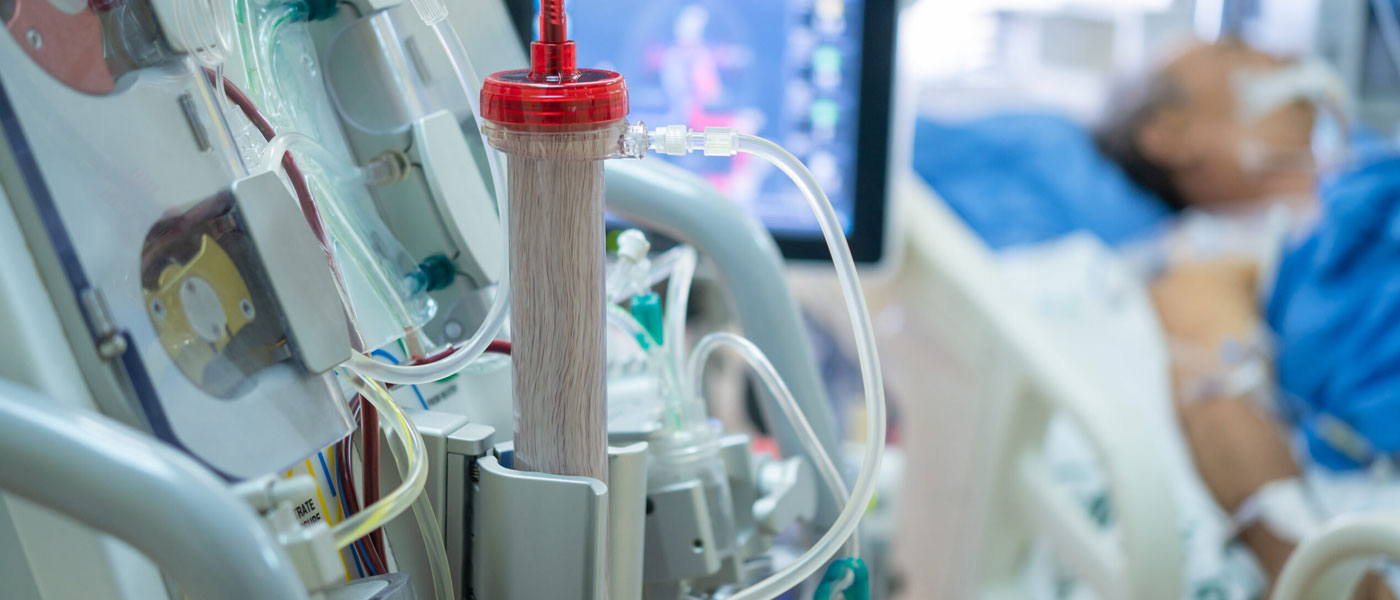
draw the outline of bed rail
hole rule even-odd
[[[1274,600],[1329,600],[1349,597],[1361,578],[1376,559],[1385,558],[1393,562],[1400,562],[1400,513],[1387,511],[1343,516],[1334,519],[1321,531],[1307,538],[1290,556],[1276,584]]]
[[[913,372],[925,382],[902,390],[905,427],[911,432],[906,443],[911,466],[930,456],[929,468],[907,474],[899,509],[901,522],[919,523],[900,530],[907,543],[895,543],[909,579],[935,579],[935,583],[907,581],[909,597],[1023,597],[1019,582],[1032,540],[1047,539],[1060,564],[1104,598],[1179,599],[1183,576],[1181,537],[1163,460],[1149,442],[1146,422],[1127,400],[1109,395],[1087,365],[1070,360],[1029,310],[1000,280],[990,252],[915,175],[907,174],[896,183],[896,217],[904,228],[905,248],[898,276],[872,284],[876,310],[895,305],[915,314],[882,317],[901,321],[899,338],[916,350],[903,352],[881,349],[886,361],[918,351],[925,359],[912,365],[887,364],[887,371]],[[1104,530],[1053,479],[1040,459],[1047,422],[1054,414],[1066,415],[1089,438],[1108,477],[1112,525]],[[944,374],[965,380],[950,387],[929,363],[947,363]],[[936,438],[934,442],[919,441],[915,436]],[[930,413],[928,405],[943,405]]]

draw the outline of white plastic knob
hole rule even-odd
[[[703,150],[705,156],[735,156],[738,152],[738,132],[732,128],[722,127],[707,127],[704,133],[704,145]]]
[[[427,25],[431,26],[445,19],[449,13],[443,0],[412,0],[412,4],[420,17]]]
[[[617,240],[618,247],[617,254],[621,259],[634,263],[645,260],[650,249],[650,243],[644,233],[637,229],[627,229],[620,234]]]
[[[659,153],[672,156],[682,156],[688,152],[687,139],[689,131],[685,125],[671,125],[658,128],[652,135],[652,146]]]

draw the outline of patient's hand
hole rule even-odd
[[[1177,412],[1200,476],[1220,506],[1230,514],[1266,483],[1298,476],[1298,469],[1284,435],[1247,397],[1181,398],[1182,383],[1204,375],[1199,364],[1172,364]],[[1259,309],[1254,290],[1256,269],[1252,263],[1234,261],[1179,266],[1153,284],[1151,294],[1169,339],[1214,352],[1229,340],[1250,340],[1260,325]],[[1245,532],[1245,539],[1272,576],[1277,576],[1293,546],[1276,538],[1272,534],[1257,527]]]
[[[1249,398],[1195,398],[1183,402],[1178,392],[1177,411],[1200,474],[1222,508],[1231,512],[1265,483],[1297,475],[1297,469],[1285,438],[1268,418],[1259,412]],[[1254,291],[1255,265],[1242,260],[1178,266],[1154,283],[1151,292],[1166,334],[1170,339],[1214,352],[1229,340],[1249,340],[1259,326],[1259,310]],[[1175,390],[1181,390],[1184,382],[1205,375],[1197,364],[1172,364]]]
[[[1232,513],[1248,498],[1267,483],[1298,476],[1299,472],[1289,447],[1277,426],[1256,408],[1251,398],[1233,397],[1189,404],[1178,404],[1178,414],[1200,475],[1222,508]]]

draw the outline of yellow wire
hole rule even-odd
[[[323,516],[328,525],[334,525],[331,522],[331,514],[325,501],[319,482],[316,478],[315,468],[309,459],[306,459],[306,466],[310,475],[316,483],[316,496],[321,508]],[[343,552],[337,551],[337,555],[341,560],[347,582],[351,580],[348,564],[345,559]]]

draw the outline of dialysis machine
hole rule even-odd
[[[872,496],[884,438],[884,401],[872,336],[843,222],[813,173],[783,147],[730,128],[629,121],[628,72],[580,68],[567,19],[590,19],[585,3],[566,16],[561,0],[542,1],[527,56],[504,3],[381,0],[0,0],[0,212],[0,598],[614,598],[772,598],[796,588],[802,596],[863,598],[869,579],[856,532]],[[699,175],[643,156],[650,153],[755,161],[786,177],[837,268],[855,327],[868,410],[862,462],[847,469],[815,362],[771,234]],[[708,415],[703,397],[706,359],[723,348],[744,357],[761,383],[782,457],[754,452],[748,436],[726,433]],[[702,257],[733,296],[741,330],[687,339],[685,317],[691,280]],[[604,210],[681,242],[659,254],[640,230],[607,236]]]

